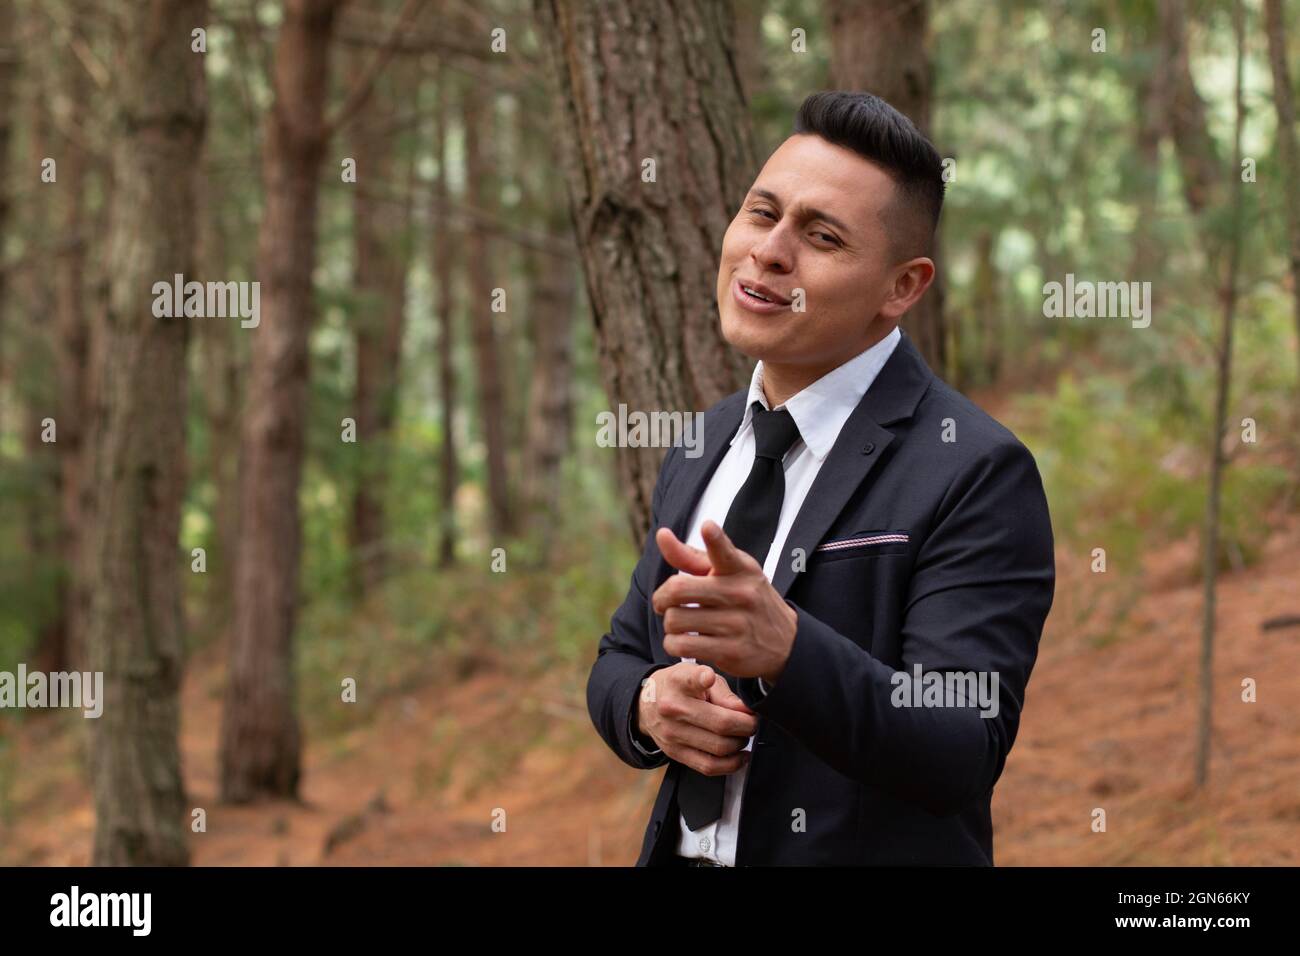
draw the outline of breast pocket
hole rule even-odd
[[[906,554],[910,540],[909,532],[900,530],[866,530],[822,542],[813,552],[814,558],[820,563],[845,559],[878,555]]]

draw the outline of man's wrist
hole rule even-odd
[[[633,709],[631,730],[633,738],[648,748],[655,746],[654,741],[647,735],[641,731],[640,724],[640,698]]]
[[[641,732],[639,719],[640,713],[641,695],[644,687],[639,687],[633,703],[629,717],[629,736],[634,746],[647,757],[661,755],[662,750],[653,739]]]
[[[797,635],[798,616],[794,605],[786,598],[785,603],[788,610],[790,625],[788,639],[784,654],[778,665],[767,673],[758,676],[760,690],[765,694],[770,691],[783,672],[793,647],[793,643]]]
[[[635,747],[646,756],[656,756],[662,753],[662,749],[658,747],[652,739],[640,734],[637,730],[633,729],[631,735],[631,739]]]

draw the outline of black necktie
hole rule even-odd
[[[765,562],[778,525],[785,491],[783,457],[799,436],[797,425],[787,410],[768,411],[756,400],[752,407],[752,426],[755,438],[755,459],[749,475],[730,505],[723,527],[724,531],[734,544],[754,557],[761,565]],[[722,812],[726,776],[706,776],[683,765],[678,787],[679,807],[690,830],[697,830],[717,820]],[[735,690],[735,679],[728,678],[729,685]]]

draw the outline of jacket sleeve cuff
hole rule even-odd
[[[662,749],[657,747],[653,750],[647,750],[640,742],[637,735],[629,731],[631,735],[632,744],[639,752],[647,757],[655,757],[663,753]]]
[[[760,703],[766,700],[775,689],[775,685],[769,684],[760,677],[739,678],[737,683],[738,695],[746,705],[753,709]],[[800,609],[791,600],[785,599],[786,604],[790,606],[798,616]],[[796,631],[796,641],[798,636],[798,625]],[[791,655],[794,653],[792,646]]]
[[[796,635],[779,680],[771,685],[758,676],[739,680],[739,695],[746,704],[757,713],[782,723],[818,692],[819,679],[818,668],[825,660],[821,644],[828,640],[847,642],[846,638],[836,634],[797,605],[786,600],[797,613]]]

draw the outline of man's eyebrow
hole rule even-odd
[[[805,218],[812,219],[820,219],[848,234],[852,231],[844,222],[819,209],[804,206],[803,211]],[[781,201],[777,195],[766,189],[755,187],[750,192],[782,206]]]

